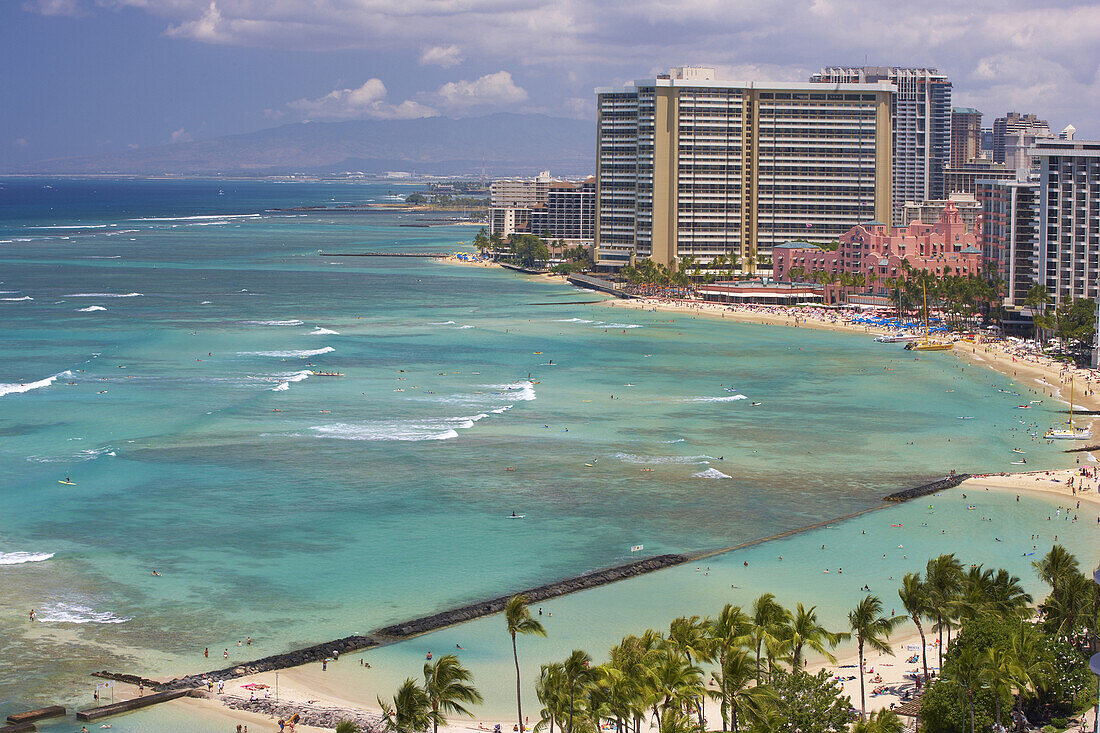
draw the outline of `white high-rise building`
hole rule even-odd
[[[1038,163],[1040,190],[1039,200],[1038,263],[1037,282],[1044,284],[1058,304],[1069,298],[1097,298],[1100,273],[1100,141],[1041,139],[1036,141],[1030,153]]]
[[[950,161],[952,116],[951,94],[952,84],[946,75],[933,68],[882,67],[878,66],[846,67],[826,67],[820,72],[811,76],[811,81],[817,83],[891,83],[897,88],[892,102],[893,150],[893,222],[895,226],[903,225],[903,202],[945,199],[947,192],[944,183],[944,170]]]
[[[828,84],[721,81],[708,67],[683,67],[653,79],[638,80],[626,87],[597,89],[597,262],[604,266],[622,266],[638,255],[668,265],[687,255],[705,263],[719,256],[736,258],[746,273],[767,265],[772,246],[794,239],[829,242],[857,223],[890,217],[891,103],[894,87],[888,83]]]

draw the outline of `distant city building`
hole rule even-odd
[[[1004,163],[995,163],[987,159],[983,159],[966,163],[958,167],[950,166],[945,170],[945,187],[951,193],[976,193],[978,182],[984,180],[1017,180],[1016,170],[1008,168]]]
[[[982,157],[992,160],[994,151],[994,137],[992,127],[983,127],[981,130],[981,139]]]
[[[1037,282],[1044,284],[1058,304],[1069,298],[1097,298],[1100,273],[1100,141],[1088,141],[1045,139],[1036,142],[1032,154],[1038,161],[1040,189],[1039,199],[1038,256]]]
[[[774,272],[777,280],[791,280],[791,269],[801,268],[807,271],[819,270],[832,274],[862,274],[865,279],[864,291],[873,294],[886,294],[885,279],[905,276],[905,262],[918,271],[926,271],[938,277],[975,275],[981,272],[983,259],[979,245],[980,232],[969,230],[952,201],[948,201],[935,224],[915,222],[906,227],[891,227],[877,220],[856,226],[840,236],[838,247],[834,252],[803,243],[788,243],[773,250]]]
[[[906,202],[903,209],[903,220],[908,223],[916,221],[926,224],[934,224],[938,222],[944,209],[948,203],[954,204],[968,230],[973,231],[976,227],[982,211],[981,205],[973,194],[961,192],[953,192],[946,199],[917,202]]]
[[[895,225],[902,225],[902,207],[904,202],[942,199],[946,195],[944,169],[950,161],[952,138],[952,113],[951,100],[952,84],[946,75],[933,68],[913,68],[866,66],[862,67],[828,67],[811,77],[811,81],[817,83],[891,83],[897,88],[892,103],[893,148],[892,152],[893,182],[892,200],[894,206],[892,218]]]
[[[1075,136],[1076,132],[1076,128],[1071,124],[1069,124],[1059,133],[1058,138],[1062,140],[1073,140]]]
[[[982,114],[978,109],[957,107],[952,109],[951,122],[951,142],[950,165],[955,168],[972,160],[982,158],[982,131],[981,124]]]
[[[492,202],[489,212],[489,233],[507,237],[517,233],[528,233],[553,240],[562,240],[569,244],[592,244],[594,240],[596,187],[594,176],[582,181],[554,180],[547,171],[532,179],[503,179],[492,182],[490,186]]]
[[[1046,121],[1039,119],[1035,114],[1023,114],[1015,112],[1009,112],[1003,117],[995,118],[993,126],[993,161],[997,163],[1006,163],[1006,155],[1007,137],[1021,132],[1043,137],[1053,137],[1050,132],[1049,125]]]
[[[752,272],[770,255],[773,246],[797,237],[829,242],[861,220],[890,216],[890,106],[894,87],[887,83],[784,83],[720,81],[709,67],[683,67],[653,79],[635,81],[631,86],[597,89],[597,265],[617,268],[640,256],[668,265],[687,255],[705,263],[719,256],[738,258],[743,271]]]
[[[1028,291],[1037,281],[1039,213],[1039,181],[989,180],[977,183],[977,197],[982,207],[982,223],[981,246],[983,256],[987,263],[994,265],[1005,284],[1004,305],[1014,311],[1021,311]]]

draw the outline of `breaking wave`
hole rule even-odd
[[[68,370],[37,381],[28,383],[0,383],[0,397],[10,394],[18,394],[50,386],[59,378],[63,377],[72,376],[72,372]]]
[[[79,293],[67,294],[63,296],[72,298],[83,297],[105,297],[122,298],[139,297],[143,296],[143,293],[135,292],[122,294],[112,293]]]
[[[613,455],[612,457],[624,462],[628,463],[644,465],[660,465],[681,464],[685,465],[702,464],[707,463],[714,458],[708,455],[690,456],[642,456],[621,452]]]
[[[334,352],[335,348],[328,346],[319,349],[305,350],[256,351],[250,352],[237,352],[237,356],[258,356],[287,358],[300,357],[307,357]]]
[[[337,331],[321,327],[316,327],[314,331],[310,332],[309,335],[340,335]]]
[[[713,468],[707,468],[706,470],[691,475],[695,478],[720,479],[730,479],[732,477],[721,472]]]
[[[115,624],[129,622],[131,618],[121,617],[111,612],[96,610],[80,603],[57,602],[42,606],[37,612],[37,620],[41,622],[70,623],[82,624],[86,623]]]
[[[77,309],[78,312],[88,312],[104,311],[108,310],[104,307],[95,305],[89,307]]]
[[[23,297],[1,298],[0,297],[0,301],[14,302],[34,300],[34,298],[27,296],[21,296]]]
[[[269,321],[243,321],[241,325],[254,326],[295,326],[304,325],[302,320],[271,320]]]
[[[486,412],[471,416],[433,419],[424,419],[380,420],[361,423],[338,423],[316,426],[310,428],[318,437],[360,441],[409,441],[413,442],[452,439],[458,437],[458,431],[472,428],[476,422],[489,416]]]
[[[5,565],[15,565],[34,562],[39,562],[47,560],[53,557],[55,553],[37,553],[17,551],[16,552],[0,553],[0,566]]]
[[[726,402],[744,400],[748,398],[742,394],[736,394],[731,396],[709,397],[697,397],[689,398],[685,401],[692,402]]]

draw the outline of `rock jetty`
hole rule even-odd
[[[295,714],[299,714],[299,724],[309,726],[333,729],[342,721],[350,721],[356,725],[362,733],[381,733],[383,729],[380,715],[357,709],[347,709],[315,705],[281,702],[268,698],[262,698],[250,700],[234,696],[227,696],[220,699],[228,708],[271,716],[272,718],[286,720]]]
[[[884,501],[893,502],[903,502],[929,495],[944,490],[956,487],[971,476],[970,474],[954,474],[943,479],[920,486],[894,493],[884,497]]]

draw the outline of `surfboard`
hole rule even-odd
[[[76,485],[75,482],[60,480],[59,479],[58,483],[66,485]]]
[[[510,515],[506,518],[519,519],[525,518],[525,515]]]

